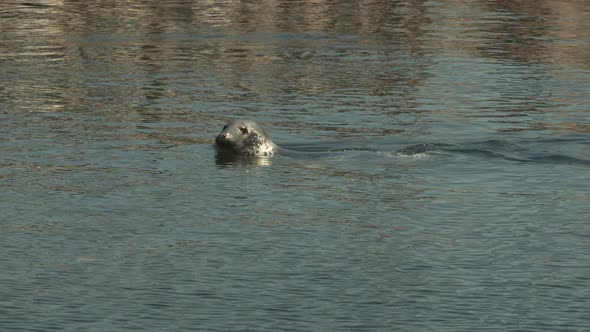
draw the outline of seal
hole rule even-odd
[[[290,150],[280,147],[274,143],[261,127],[256,122],[249,120],[235,120],[226,124],[215,139],[215,147],[217,151],[216,162],[221,165],[226,165],[235,163],[249,165],[269,165],[271,160],[270,157],[280,154],[291,158],[304,159],[311,159],[336,156],[334,153],[352,151],[363,152],[361,151],[376,152],[377,150],[366,148],[353,148],[333,149],[326,151],[296,151]]]
[[[226,124],[215,140],[215,145],[219,155],[224,154],[229,154],[238,157],[249,157],[253,158],[260,157],[269,157],[277,153],[279,148],[256,122],[249,120],[235,120]]]

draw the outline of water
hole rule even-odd
[[[590,105],[590,12],[585,1],[464,2],[460,1],[194,1],[90,1],[8,1],[0,5],[0,151],[0,267],[0,330],[139,331],[276,331],[589,331],[590,289],[589,227]],[[321,151],[345,148],[370,148],[378,151],[351,151],[318,158],[277,157],[261,164],[217,163],[211,142],[228,118],[247,118],[259,121],[279,145],[298,151]]]

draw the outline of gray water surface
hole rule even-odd
[[[590,188],[590,8],[585,1],[129,1],[49,1],[7,1],[0,4],[0,282],[0,331],[71,331],[590,331]],[[255,163],[219,162],[211,142],[228,119],[256,119],[281,147],[304,152],[354,149],[316,158],[277,157]]]

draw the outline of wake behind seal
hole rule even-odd
[[[215,147],[217,151],[216,162],[220,164],[225,164],[237,162],[246,164],[263,165],[269,165],[270,161],[270,157],[278,154],[293,158],[312,159],[326,157],[333,157],[339,152],[349,152],[353,151],[362,152],[377,152],[377,150],[368,148],[354,148],[334,149],[327,151],[294,151],[282,148],[275,144],[259,125],[255,122],[250,120],[235,120],[226,124],[215,139]]]
[[[263,157],[269,157],[277,153],[279,148],[256,122],[249,120],[235,120],[226,124],[215,140],[215,146],[218,152],[218,156],[235,157],[233,158],[246,157],[252,158]]]

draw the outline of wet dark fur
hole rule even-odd
[[[215,138],[216,148],[220,154],[233,154],[244,157],[267,157],[273,155],[277,147],[268,137],[266,133],[255,122],[247,120],[237,120],[229,123],[225,126],[219,135]]]

